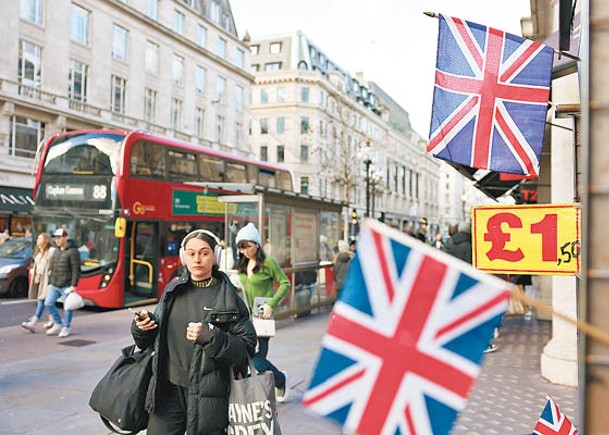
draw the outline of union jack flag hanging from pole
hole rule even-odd
[[[451,17],[439,16],[439,35],[430,136],[427,151],[436,157],[465,166],[499,172],[529,175],[538,175],[544,132],[544,126],[549,95],[553,56],[553,49],[549,46],[492,28]]]
[[[477,271],[468,264],[380,223],[367,220],[360,235],[357,248],[358,255],[352,260],[340,299],[335,304],[312,381],[303,398],[303,405],[342,424],[346,429],[362,435],[399,434],[448,434],[458,413],[465,405],[467,396],[479,372],[484,349],[488,347],[494,331],[507,307],[509,292],[505,281]]]
[[[533,432],[533,435],[578,435],[578,430],[560,410],[554,401],[548,396],[547,402],[537,423]]]

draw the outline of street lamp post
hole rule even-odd
[[[364,161],[366,173],[366,179],[365,177],[366,187],[366,212],[365,216],[370,218],[370,196],[371,178],[370,169],[372,161],[371,160],[367,155]]]

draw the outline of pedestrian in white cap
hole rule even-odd
[[[266,256],[261,245],[261,236],[253,223],[249,223],[238,231],[236,241],[239,251],[237,267],[239,278],[245,291],[246,298],[251,312],[254,308],[254,301],[256,297],[270,298],[267,302],[261,305],[261,312],[258,316],[264,319],[270,319],[275,308],[288,291],[290,283],[287,277],[276,260],[270,256]],[[287,374],[281,371],[267,359],[270,337],[264,337],[258,336],[259,348],[252,361],[258,372],[271,371],[274,376],[276,391],[276,398],[278,402],[283,402],[287,396]],[[274,281],[278,282],[278,290],[274,292]]]

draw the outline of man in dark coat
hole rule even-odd
[[[457,258],[458,258],[472,265],[472,238],[469,224],[465,222],[456,226],[452,226],[449,230],[450,237],[443,250]]]
[[[64,322],[55,304],[57,300],[62,296],[66,296],[70,293],[76,290],[80,272],[80,258],[79,253],[72,241],[68,239],[68,232],[63,228],[59,228],[53,233],[54,240],[57,246],[50,260],[49,273],[49,284],[45,301],[46,306],[55,323],[46,333],[48,335],[57,335],[61,338],[68,337],[70,333],[71,322],[73,315],[73,311],[69,310],[64,310]]]

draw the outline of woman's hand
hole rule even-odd
[[[260,307],[262,310],[263,311],[260,316],[263,319],[268,319],[272,316],[273,310],[273,308],[269,305],[266,303],[260,306]]]
[[[154,329],[158,327],[157,323],[152,319],[147,311],[143,310],[138,313],[134,318],[136,326],[141,330],[146,331]]]
[[[190,341],[196,341],[203,329],[203,323],[199,322],[189,322],[187,327],[186,334],[186,338]]]

